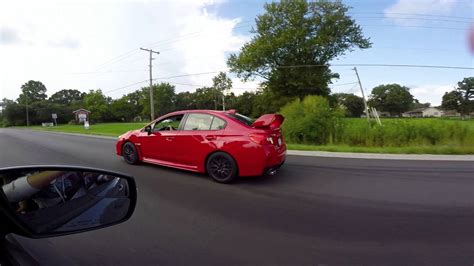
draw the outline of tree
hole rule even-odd
[[[18,126],[26,124],[25,108],[16,102],[11,100],[5,99],[3,100],[4,106],[2,110],[2,114],[4,122],[3,121],[4,126]]]
[[[131,102],[127,96],[123,96],[123,97],[119,99],[113,100],[110,107],[114,120],[123,121],[133,121],[134,117],[136,117],[137,116],[136,111],[136,106]]]
[[[344,107],[346,116],[351,117],[360,117],[364,112],[364,108],[365,108],[363,99],[360,97],[353,94],[343,93],[337,93],[332,95],[335,99],[338,105],[342,105]]]
[[[229,58],[227,63],[233,73],[245,81],[257,77],[263,80],[262,85],[276,95],[285,97],[289,100],[295,96],[302,97],[313,94],[325,96],[329,95],[330,91],[328,84],[332,79],[340,77],[337,73],[332,73],[328,66],[329,62],[344,54],[357,48],[365,49],[371,47],[370,39],[364,37],[360,26],[351,18],[347,15],[348,7],[339,1],[330,1],[322,0],[311,2],[303,0],[282,0],[282,1],[265,4],[265,13],[256,17],[256,27],[251,32],[256,35],[242,47],[239,54],[232,54]]]
[[[442,108],[445,110],[455,110],[460,113],[461,109],[462,108],[460,108],[463,97],[462,98],[462,93],[456,90],[452,90],[454,91],[447,92],[443,95],[442,100]]]
[[[211,110],[213,109],[217,109],[216,89],[212,87],[205,87],[201,88],[198,88],[194,93],[194,98],[195,104],[197,109],[207,109]]]
[[[298,97],[280,96],[268,89],[262,89],[256,93],[256,96],[253,102],[252,113],[252,117],[256,118],[264,114],[275,113],[279,112],[281,107]]]
[[[59,104],[67,106],[71,105],[73,103],[82,101],[86,93],[84,93],[74,89],[65,89],[57,92],[52,95],[51,96],[48,100],[52,103]]]
[[[130,93],[125,96],[128,102],[129,103],[134,106],[132,113],[133,113],[133,118],[140,116],[143,114],[144,105],[143,104],[144,100],[143,100],[145,96],[144,95],[144,91],[143,91],[140,89]],[[148,113],[147,118],[149,115]]]
[[[45,100],[47,97],[46,92],[47,90],[44,84],[39,81],[35,81],[31,80],[21,86],[22,93],[20,95],[17,101],[21,104],[31,103]]]
[[[380,111],[388,112],[392,115],[401,115],[401,113],[408,111],[412,106],[414,102],[414,97],[410,92],[408,87],[402,86],[398,84],[388,84],[384,85],[380,85],[372,89],[372,93],[369,97],[369,105],[375,108]]]
[[[175,108],[178,110],[186,110],[197,109],[195,101],[195,97],[194,93],[188,92],[180,92],[182,93],[178,93],[175,98]]]
[[[219,72],[219,74],[214,77],[213,80],[213,87],[216,91],[217,93],[216,97],[222,99],[221,104],[222,104],[222,108],[225,109],[225,99],[227,93],[231,91],[232,85],[232,80],[228,77],[227,76],[225,72]],[[216,103],[218,103],[220,99],[216,99]]]
[[[428,103],[420,103],[418,99],[414,99],[414,102],[411,108],[411,109],[426,108],[431,106],[431,103],[427,102]]]
[[[256,93],[252,92],[247,92],[247,91],[242,94],[236,97],[236,99],[235,104],[233,108],[237,110],[240,113],[246,116],[251,116],[253,107],[254,101],[256,97]]]
[[[175,87],[168,83],[162,83],[153,85],[154,101],[154,112],[155,112],[154,116],[158,117],[174,110],[175,109],[174,105],[175,97]],[[142,88],[142,93],[143,97],[141,98],[143,107],[143,116],[150,116],[150,104],[149,87]]]
[[[443,96],[442,101],[442,105],[443,109],[448,110],[455,110],[460,113],[463,118],[464,119],[469,113],[474,111],[474,77],[470,77],[468,78],[464,78],[462,81],[458,82],[458,87],[454,90],[450,92],[446,92]]]
[[[84,107],[91,112],[89,119],[94,122],[103,122],[108,121],[111,116],[111,113],[109,107],[110,99],[105,96],[100,89],[96,90],[90,90],[84,97]]]

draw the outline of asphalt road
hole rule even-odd
[[[138,205],[132,219],[120,225],[86,233],[55,238],[34,240],[18,237],[23,246],[44,265],[189,265],[208,264],[233,265],[237,264],[272,265],[472,265],[474,261],[474,162],[371,160],[290,156],[278,176],[268,177],[242,178],[233,185],[223,185],[215,183],[205,176],[152,165],[129,166],[114,154],[114,141],[110,140],[17,130],[0,129],[0,167],[6,166],[40,164],[68,164],[96,167],[124,172],[135,176],[139,189]]]

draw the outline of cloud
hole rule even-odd
[[[385,17],[392,20],[400,25],[409,25],[420,24],[424,22],[423,20],[405,19],[408,18],[413,18],[413,15],[444,15],[449,14],[458,1],[456,0],[398,0],[396,3],[384,10]]]
[[[58,40],[49,41],[48,44],[54,47],[62,48],[75,49],[79,48],[80,47],[80,43],[78,40],[68,37]]]
[[[428,102],[430,102],[432,106],[437,106],[441,105],[442,97],[444,93],[453,90],[455,86],[452,84],[448,85],[430,85],[412,86],[410,90],[410,91],[414,97],[423,103]]]
[[[14,29],[6,27],[2,27],[1,29],[0,27],[0,45],[3,44],[15,44],[22,43],[22,39],[19,36],[18,32]]]
[[[153,77],[165,77],[193,73],[227,70],[226,60],[229,53],[236,52],[250,37],[235,32],[233,28],[250,25],[242,23],[239,17],[230,18],[221,16],[218,12],[221,1],[197,0],[155,1],[151,0],[143,1],[87,1],[47,1],[43,2],[32,1],[27,4],[21,1],[9,2],[0,2],[0,25],[14,25],[21,38],[33,44],[25,48],[11,45],[1,49],[0,72],[8,71],[9,75],[0,75],[0,98],[6,97],[12,99],[17,98],[22,84],[31,79],[42,81],[47,87],[49,95],[64,88],[77,88],[82,91],[100,88],[108,95],[115,98],[145,86],[146,82],[128,87],[125,85],[148,79],[148,53],[141,51],[139,47],[150,48],[160,52],[153,62]],[[214,74],[188,76],[163,81],[187,84],[211,85]],[[176,92],[194,90],[197,86],[176,85]],[[235,86],[254,88],[254,84],[242,84],[235,82]]]

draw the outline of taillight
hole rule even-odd
[[[249,135],[250,140],[255,143],[261,145],[269,144],[273,144],[273,138],[269,136],[268,136],[265,134],[253,133]]]

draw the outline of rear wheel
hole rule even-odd
[[[214,181],[221,183],[229,183],[233,181],[237,176],[238,171],[237,166],[233,158],[229,155],[223,152],[216,152],[209,157],[207,161],[206,168],[208,175],[213,178]]]
[[[124,144],[122,148],[122,155],[126,163],[127,162],[129,164],[136,164],[139,162],[138,158],[138,154],[136,148],[134,144],[130,142],[128,142]]]

